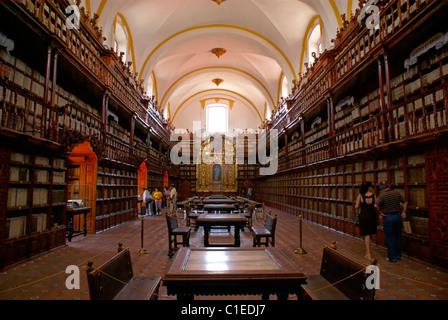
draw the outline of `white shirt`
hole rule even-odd
[[[171,199],[177,198],[177,191],[174,187],[171,191],[170,196]]]
[[[150,201],[151,199],[152,201],[152,197],[149,191],[147,190],[145,190],[143,196],[143,202],[146,203]]]

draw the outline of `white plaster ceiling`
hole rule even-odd
[[[334,36],[338,27],[335,9],[341,13],[346,13],[348,0],[226,0],[220,5],[211,0],[85,0],[83,4],[100,15],[98,23],[107,39],[106,44],[112,47],[114,35],[114,21],[118,15],[132,42],[126,59],[133,62],[134,69],[145,82],[156,84],[158,90],[154,93],[163,111],[169,106],[172,117],[179,106],[188,107],[188,103],[196,103],[202,96],[209,96],[212,89],[223,89],[222,93],[215,91],[216,96],[233,92],[235,96],[244,97],[248,108],[256,107],[259,112],[254,112],[254,119],[248,119],[248,126],[257,128],[262,123],[257,113],[263,118],[265,114],[265,104],[271,110],[277,106],[280,97],[279,84],[281,76],[285,75],[290,86],[299,73],[303,39],[310,21],[317,15],[321,16],[324,26],[325,48]],[[227,49],[227,53],[219,59],[209,51],[218,47]],[[218,87],[210,81],[215,78],[221,78],[225,81]],[[176,126],[176,118],[172,123]]]

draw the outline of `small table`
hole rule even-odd
[[[300,300],[302,293],[302,284],[306,284],[306,277],[283,253],[276,248],[230,248],[212,249],[190,248],[184,247],[179,250],[170,267],[163,279],[163,285],[167,287],[167,295],[177,295],[177,300],[193,300],[195,295],[207,296],[212,295],[261,295],[264,300],[269,300],[269,295],[276,294],[279,300],[287,300],[290,294],[296,294]]]
[[[204,229],[204,247],[217,246],[223,246],[230,247],[228,246],[240,247],[240,230],[242,230],[246,224],[247,220],[245,216],[241,214],[202,214],[197,218],[196,223],[198,227],[203,225]],[[234,236],[234,244],[209,244],[209,234],[212,226],[224,226],[228,227],[233,226],[235,227]]]
[[[86,220],[88,212],[90,212],[91,208],[92,207],[77,207],[75,208],[67,208],[66,210],[67,216],[68,214],[67,221],[67,239],[70,243],[73,237],[83,234],[85,238],[87,233],[86,224]],[[83,221],[83,230],[74,230],[73,225],[73,219],[75,215],[81,215],[79,214],[84,214]]]

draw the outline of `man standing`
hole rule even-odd
[[[402,219],[406,218],[407,202],[403,195],[399,192],[391,189],[390,184],[386,181],[382,181],[379,185],[382,192],[377,198],[375,206],[379,211],[381,219],[383,217],[383,224],[387,249],[388,249],[388,261],[395,262],[401,258],[402,240],[402,230],[403,224]],[[403,204],[403,208],[401,208],[401,204]]]
[[[253,193],[252,187],[250,185],[247,192],[248,198],[250,200],[251,200]]]
[[[173,183],[171,186],[170,195],[171,205],[170,209],[171,211],[172,212],[177,210],[177,191]]]

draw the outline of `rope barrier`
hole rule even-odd
[[[1,291],[0,290],[0,294],[26,287],[45,280],[50,279],[57,276],[65,273],[65,271],[62,271],[55,274],[45,277],[41,279]],[[431,284],[414,279],[395,274],[385,270],[381,270],[384,272],[399,278],[401,278],[421,284],[433,287],[438,289],[447,290],[448,288],[439,287]],[[318,292],[341,283],[366,270],[364,267],[363,269],[347,277],[329,285],[322,288],[317,289],[311,292],[312,293]],[[87,268],[85,264],[93,260],[99,256],[105,253],[108,249],[112,247],[112,245],[107,247],[99,253],[88,259],[78,264],[77,266],[83,268]],[[335,242],[330,242],[324,238],[309,226],[309,222],[305,220],[305,225],[311,232],[313,234],[319,238],[325,243],[334,246]],[[122,281],[92,266],[91,268],[106,275],[107,276],[126,285],[128,285],[138,290],[149,293],[148,291],[142,289],[129,284]],[[300,256],[304,257],[313,254],[320,251],[326,247],[323,247],[312,251],[305,253]],[[117,241],[119,242],[128,236],[131,232],[135,232],[133,228]],[[166,260],[162,259],[149,255],[150,258],[164,262],[170,262],[170,260]],[[350,254],[350,258],[351,257],[359,262],[362,262],[357,259]],[[122,248],[130,252],[135,253],[129,249],[130,248]],[[297,221],[297,219],[289,219],[292,221]],[[305,295],[298,296],[298,298],[303,296],[308,294],[303,294]],[[288,221],[288,219],[282,220],[281,221]],[[153,293],[157,296],[160,294]],[[169,299],[173,299],[174,298],[166,297]]]

